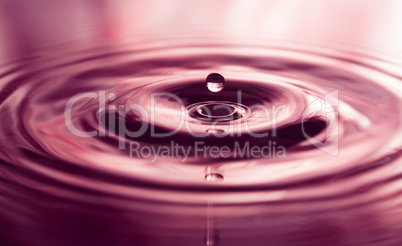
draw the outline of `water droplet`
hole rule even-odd
[[[212,73],[208,75],[206,79],[206,85],[210,92],[220,92],[225,86],[225,79],[221,74],[217,73]]]
[[[216,182],[223,181],[224,178],[223,175],[222,175],[218,173],[210,173],[205,175],[205,180],[208,182]]]
[[[219,129],[210,129],[206,130],[207,133],[211,135],[217,135],[225,133],[225,130]]]

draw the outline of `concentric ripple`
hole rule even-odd
[[[1,74],[0,112],[1,122],[0,138],[1,180],[20,185],[17,189],[7,186],[0,188],[6,194],[13,194],[25,189],[85,204],[98,194],[108,195],[108,202],[119,208],[129,207],[132,200],[150,201],[199,206],[211,203],[222,206],[255,204],[256,208],[250,214],[280,214],[286,210],[288,214],[317,213],[328,209],[342,211],[371,204],[373,210],[401,205],[401,151],[402,127],[401,72],[395,68],[398,64],[387,62],[387,57],[355,53],[312,45],[283,42],[281,46],[250,42],[246,45],[231,43],[211,44],[194,39],[173,42],[149,42],[102,53],[98,50],[77,53],[59,60],[40,58],[35,62],[19,64],[19,68],[9,68]],[[223,74],[226,84],[213,91],[207,88],[205,78],[210,73]],[[206,211],[185,209],[181,213],[201,215]],[[218,214],[224,217],[237,212],[229,209]],[[272,206],[269,211],[261,207],[263,203]],[[213,173],[206,173],[205,169],[213,169]]]

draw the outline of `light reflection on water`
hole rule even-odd
[[[401,108],[400,55],[395,45],[402,37],[397,31],[399,2],[390,1],[361,4],[333,1],[311,5],[285,1],[222,1],[218,2],[150,1],[141,3],[128,1],[74,1],[59,3],[51,1],[3,1],[0,6],[1,19],[0,67],[0,168],[0,241],[5,245],[256,245],[400,245],[400,189]],[[159,133],[176,128],[180,116],[199,103],[205,106],[185,120],[185,126],[172,136],[154,138],[148,128],[143,135],[120,139],[119,126],[112,124],[120,118],[132,131],[138,130],[142,122],[153,123]],[[141,147],[174,149],[171,145],[190,148],[186,160],[176,155],[141,157],[135,156],[129,147],[134,142]],[[268,157],[235,156],[235,143],[253,147],[276,146],[276,155]],[[66,122],[66,104],[79,93],[88,93],[70,109],[72,125],[82,132],[101,131],[103,136],[86,137],[74,135]],[[205,85],[206,75],[218,71],[227,81],[220,92],[210,92]],[[196,154],[194,144],[200,140],[204,147],[228,147],[227,157]],[[233,119],[209,106],[222,102],[231,109],[246,111]],[[287,106],[268,121],[259,121],[264,113],[257,105],[270,109],[282,105]],[[245,121],[254,133],[269,133],[268,137],[249,136],[242,127]],[[127,113],[116,110],[121,106],[140,105]],[[171,96],[160,97],[151,105],[152,93],[167,93]],[[156,121],[141,114],[155,109]],[[211,127],[209,113],[222,121]],[[285,156],[278,156],[279,146],[284,148]],[[177,105],[172,98],[179,98],[184,105]],[[103,95],[105,108],[98,108]],[[321,108],[321,102],[330,107]],[[105,119],[103,126],[98,119]],[[242,101],[238,102],[239,90]]]

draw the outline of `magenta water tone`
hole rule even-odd
[[[197,8],[178,1],[169,6],[157,1],[146,3],[75,1],[51,5],[47,0],[32,7],[33,11],[23,12],[33,3],[4,1],[0,8],[5,23],[0,28],[0,105],[0,244],[8,246],[132,245],[145,246],[244,246],[319,246],[323,245],[346,246],[402,245],[402,187],[402,110],[402,54],[387,37],[391,32],[382,28],[374,36],[367,30],[395,22],[396,14],[383,19],[372,11],[377,8],[384,15],[399,5],[389,0],[380,8],[371,0],[365,6],[329,1],[332,9],[359,18],[342,29],[333,20],[324,4],[299,6],[293,1],[257,1],[253,4],[233,1],[198,3]],[[318,23],[319,19],[333,30],[330,34]],[[318,10],[324,15],[304,15]],[[172,10],[173,6],[182,6],[182,10]],[[249,18],[238,20],[245,12]],[[200,13],[200,17],[183,14]]]

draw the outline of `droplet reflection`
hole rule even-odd
[[[217,73],[212,73],[208,75],[206,79],[206,85],[210,92],[220,92],[225,86],[225,79],[221,74]]]

